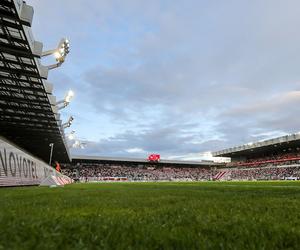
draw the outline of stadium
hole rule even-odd
[[[35,40],[32,29],[34,13],[33,7],[21,0],[0,0],[0,20],[1,24],[0,39],[0,184],[0,249],[206,249],[300,249],[300,222],[298,212],[300,201],[300,133],[295,133],[217,150],[221,147],[210,148],[213,158],[193,160],[175,160],[158,153],[144,154],[145,158],[80,154],[72,153],[73,148],[84,148],[86,141],[74,140],[74,131],[67,132],[76,117],[66,112],[75,93],[69,90],[61,101],[54,95],[57,84],[49,79],[58,67],[62,72],[68,61],[72,46],[67,38],[58,39],[57,47],[46,51],[43,43]]]

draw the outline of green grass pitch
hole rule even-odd
[[[300,182],[204,182],[202,183],[115,183],[93,184],[75,184],[59,188],[34,187],[14,188],[0,188],[0,249],[179,249],[300,249]]]

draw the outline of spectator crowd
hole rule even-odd
[[[229,168],[218,170],[214,168],[195,168],[173,167],[168,167],[158,168],[152,167],[106,166],[94,164],[96,165],[83,165],[72,167],[62,169],[62,173],[72,178],[83,182],[92,181],[123,180],[130,181],[194,181],[217,180],[272,180],[295,179],[300,179],[300,164],[292,165],[259,167]]]
[[[300,163],[300,153],[298,152],[283,152],[279,153],[266,156],[258,157],[254,157],[250,159],[244,159],[243,161],[233,162],[229,163],[228,166],[231,167],[261,167],[268,166],[287,165],[291,165],[295,164]]]
[[[289,166],[281,167],[283,166],[278,167],[276,166],[270,167],[250,168],[246,168],[230,169],[230,178],[233,180],[278,180],[293,179],[297,179],[297,181],[300,177],[300,166],[298,165],[296,166]]]
[[[67,168],[62,170],[62,173],[70,177],[75,178],[77,177],[81,180],[105,180],[110,177],[113,178],[121,178],[126,179],[132,181],[166,181],[179,180],[194,181],[209,180],[213,178],[213,173],[210,169],[204,168],[189,168],[167,167],[160,168],[148,167],[138,167],[118,166],[88,165],[82,165],[75,168]]]

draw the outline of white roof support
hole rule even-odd
[[[23,21],[29,26],[33,25],[32,24],[33,16],[34,12],[33,7],[28,5],[22,0],[14,0],[14,2],[19,18]]]
[[[41,65],[40,61],[39,59],[35,59],[36,63],[37,63],[37,67],[39,71],[41,78],[46,79],[48,78],[48,74],[49,70],[48,67]]]
[[[52,94],[54,86],[53,84],[47,81],[43,81],[46,93],[48,94]]]
[[[56,97],[52,95],[48,95],[48,98],[51,105],[54,106],[56,105]]]

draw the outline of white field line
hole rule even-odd
[[[260,187],[265,188],[269,187],[274,188],[299,188],[300,190],[300,186],[288,185],[256,185],[258,184],[252,185],[240,185],[236,184],[238,185],[223,185],[221,186],[232,187]]]

